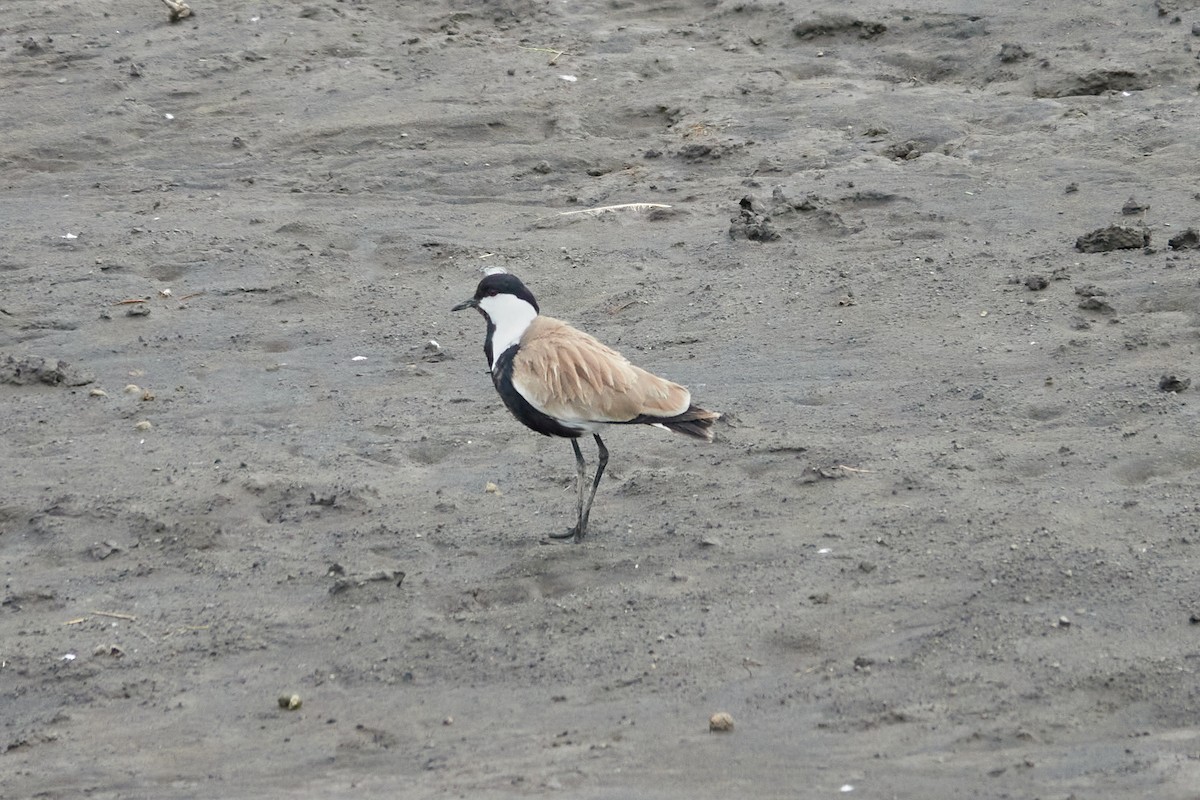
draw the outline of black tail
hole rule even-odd
[[[657,425],[670,430],[712,442],[714,435],[712,428],[714,423],[722,414],[691,405],[687,411],[672,417],[659,417],[648,415],[641,415],[629,422],[636,423]]]

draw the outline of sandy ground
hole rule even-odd
[[[0,797],[296,797],[1007,797],[1200,798],[1200,419],[1200,252],[1183,232],[1200,226],[1200,3],[1189,0],[1044,4],[760,2],[203,2],[179,25],[153,0],[13,0],[0,7],[0,216],[0,566]],[[485,372],[482,320],[448,308],[471,294],[483,266],[503,266],[524,278],[547,312],[578,324],[727,415],[712,446],[647,428],[610,433],[611,462],[582,545],[543,543],[572,520],[574,465],[569,445],[529,433],[506,413]],[[562,215],[627,202],[668,208]],[[731,714],[734,731],[710,733],[713,712]]]

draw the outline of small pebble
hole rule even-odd
[[[103,389],[95,388],[89,391],[89,396],[96,397],[106,397],[109,395]]]
[[[1080,309],[1108,314],[1114,313],[1115,309],[1111,304],[1094,296],[1089,296],[1080,301],[1078,306]]]
[[[1122,215],[1134,215],[1143,213],[1149,209],[1149,205],[1141,203],[1131,196],[1125,203],[1121,209]]]
[[[130,384],[124,387],[123,392],[130,395],[139,394],[143,392],[142,388],[134,384]]]
[[[135,424],[135,428],[140,431],[150,430],[153,427],[151,422],[147,420],[141,420]]]
[[[423,347],[421,358],[425,361],[433,363],[439,362],[450,358],[447,353],[437,341],[433,339],[429,339]]]
[[[1158,390],[1165,392],[1172,392],[1176,393],[1184,391],[1191,385],[1191,378],[1182,378],[1175,375],[1163,375],[1158,384]]]
[[[115,543],[107,540],[102,542],[97,542],[88,548],[88,552],[91,557],[97,560],[103,560],[122,549]]]
[[[731,732],[734,728],[734,721],[731,715],[726,712],[717,712],[710,716],[709,723],[709,728],[710,732]]]
[[[278,704],[281,709],[290,710],[296,710],[300,708],[302,704],[302,698],[297,694],[291,694],[278,697]]]

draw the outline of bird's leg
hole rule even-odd
[[[577,440],[573,437],[571,441],[577,464],[577,487],[578,491],[577,508],[577,524],[572,528],[562,533],[554,533],[547,535],[553,539],[563,539],[574,538],[577,542],[582,536],[581,529],[585,524],[584,507],[583,509],[586,472],[586,465]]]
[[[599,435],[593,433],[598,449],[598,465],[588,501],[581,509],[578,528],[575,534],[575,542],[580,541],[585,534],[591,507],[599,484],[608,460],[608,451]]]
[[[578,540],[582,535],[582,531],[585,524],[584,507],[584,498],[586,475],[586,465],[578,443],[578,439],[571,439],[577,462],[577,488],[578,492],[577,503],[577,522],[570,534]]]

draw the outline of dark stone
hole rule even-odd
[[[1191,378],[1181,378],[1175,375],[1163,375],[1158,384],[1159,391],[1179,393],[1185,390],[1190,386]]]
[[[1121,249],[1134,249],[1149,246],[1150,242],[1150,232],[1143,228],[1138,228],[1116,225],[1110,226],[1092,231],[1078,238],[1074,247],[1081,252],[1088,253],[1104,252]]]
[[[1189,228],[1183,232],[1169,239],[1168,244],[1171,249],[1176,250],[1196,249],[1200,247],[1200,233],[1195,229]]]

